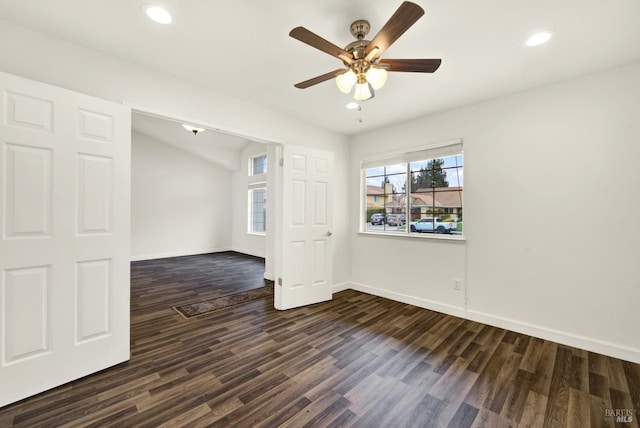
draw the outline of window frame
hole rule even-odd
[[[248,161],[249,162],[248,169],[248,176],[252,177],[257,176],[266,175],[268,171],[267,167],[268,163],[267,153],[261,153],[255,155],[249,156]],[[254,170],[254,160],[263,157],[264,159],[264,168],[263,172],[257,173]]]
[[[266,236],[266,229],[267,225],[266,222],[267,190],[267,182],[257,182],[249,184],[248,189],[248,205],[247,214],[248,212],[247,221],[247,233],[251,235]],[[263,190],[265,193],[263,207],[263,214],[265,218],[264,223],[264,231],[257,231],[253,230],[254,222],[254,206],[253,195],[255,190]]]
[[[411,196],[411,179],[412,175],[411,162],[436,159],[454,156],[463,155],[462,168],[464,172],[464,154],[462,137],[429,145],[417,147],[400,151],[393,151],[363,159],[360,163],[360,192],[359,227],[358,234],[406,239],[431,239],[455,242],[464,242],[466,238],[464,227],[460,235],[448,235],[432,233],[414,233],[410,232],[409,224],[411,223]],[[367,230],[367,177],[366,173],[367,169],[377,167],[385,167],[399,164],[406,163],[406,185],[405,192],[400,194],[405,195],[405,203],[406,229],[401,231],[386,231]],[[462,198],[461,205],[462,212],[464,212],[464,198]],[[464,193],[464,183],[461,188]],[[434,218],[440,216],[433,214]]]

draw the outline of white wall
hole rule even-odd
[[[296,119],[265,108],[214,92],[205,87],[153,70],[22,27],[0,19],[0,70],[10,73],[117,102],[126,101],[134,105],[180,117],[191,118],[195,122],[276,142],[322,148],[335,152],[335,178],[338,183],[347,181],[348,153],[347,137],[304,123]],[[340,284],[348,281],[350,273],[350,247],[347,216],[348,192],[338,193],[334,205],[334,240],[336,250],[334,254],[334,283]]]
[[[232,172],[208,161],[141,134],[134,132],[132,136],[132,235],[131,248],[132,259],[136,260],[206,253],[231,249],[231,231]]]
[[[266,253],[266,239],[264,235],[248,234],[248,212],[249,208],[248,199],[248,184],[267,180],[266,175],[249,177],[248,172],[248,159],[252,156],[267,153],[267,145],[259,143],[250,143],[243,150],[240,157],[240,169],[233,174],[233,195],[234,193],[232,215],[233,219],[232,224],[232,246],[234,251],[236,251],[260,257],[265,257]]]
[[[359,179],[359,160],[374,153],[455,138],[464,137],[465,171],[464,225],[466,244],[357,235],[357,217],[351,214],[353,287],[564,343],[640,362],[640,268],[638,246],[640,239],[640,199],[637,192],[640,181],[640,63],[638,63],[489,101],[435,116],[423,118],[354,137],[351,151],[350,212],[358,211]],[[454,277],[464,277],[469,300],[464,308],[464,293],[452,290]]]

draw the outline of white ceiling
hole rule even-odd
[[[0,18],[10,21],[174,75],[291,115],[305,121],[345,134],[353,134],[602,69],[640,60],[640,0],[417,0],[427,13],[382,56],[388,58],[443,58],[442,67],[434,74],[390,73],[387,83],[372,100],[364,102],[361,114],[344,108],[350,97],[339,92],[331,80],[304,90],[294,88],[293,84],[338,68],[342,62],[287,36],[291,28],[301,25],[341,47],[352,41],[348,26],[354,19],[370,20],[372,28],[368,38],[372,38],[402,1],[348,0],[320,0],[309,2],[286,0],[257,1],[253,0],[157,0],[173,14],[174,24],[162,26],[149,21],[141,11],[142,5],[154,0],[0,0]],[[523,42],[527,35],[540,28],[551,28],[558,34],[551,44],[525,49]]]
[[[201,157],[217,165],[233,171],[240,170],[240,153],[251,141],[240,137],[219,132],[209,129],[200,132],[196,135],[184,129],[181,122],[135,112],[132,116],[132,129],[141,134],[179,149]]]

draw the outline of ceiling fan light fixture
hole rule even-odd
[[[358,103],[354,102],[347,103],[345,107],[350,110],[354,110],[359,109],[360,105]]]
[[[355,92],[354,95],[354,99],[360,101],[362,101],[370,99],[372,95],[370,88],[370,85],[366,82],[364,83],[360,83],[356,84]]]
[[[196,127],[186,124],[182,124],[183,128],[191,132],[195,135],[196,135],[201,132],[205,131],[205,129]]]
[[[336,58],[341,60],[346,68],[340,68],[298,83],[293,87],[304,89],[335,78],[339,90],[346,94],[350,93],[355,83],[354,97],[358,102],[375,97],[375,90],[382,88],[386,81],[387,72],[433,73],[441,66],[442,59],[380,59],[384,52],[420,18],[424,15],[424,10],[418,4],[408,1],[403,1],[401,5],[371,40],[364,39],[370,29],[370,25],[368,21],[360,19],[353,22],[351,26],[351,33],[357,40],[350,43],[343,49],[305,28],[301,26],[295,27],[289,32],[289,36]]]
[[[346,94],[350,92],[357,80],[357,76],[350,68],[347,72],[340,74],[336,77],[336,83],[340,91]]]
[[[366,74],[366,80],[370,83],[374,90],[377,90],[383,87],[387,79],[387,72],[384,68],[380,68],[370,67]]]

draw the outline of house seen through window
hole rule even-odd
[[[421,233],[442,234],[449,236],[461,236],[463,229],[463,164],[462,143],[457,143],[436,148],[421,150],[374,161],[363,162],[365,206],[363,232],[385,232],[399,234],[417,234]]]

